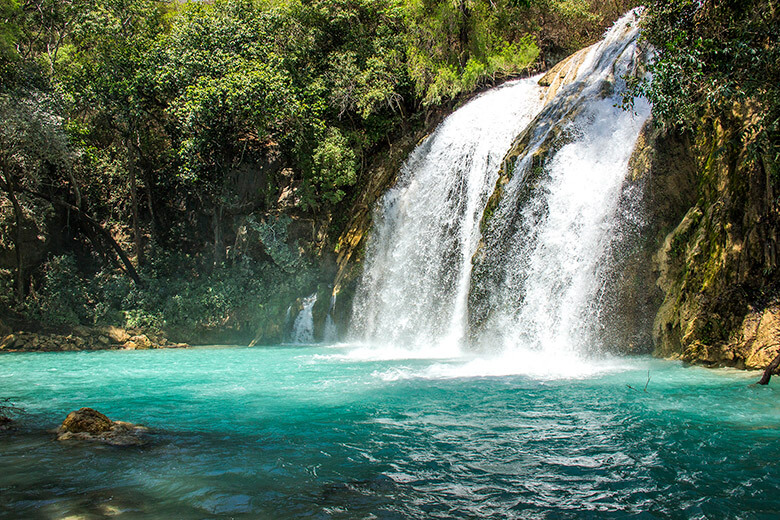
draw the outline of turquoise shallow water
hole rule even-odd
[[[780,514],[780,412],[777,379],[768,388],[749,386],[759,375],[729,370],[709,370],[647,358],[631,358],[592,364],[557,375],[540,372],[484,377],[486,362],[462,360],[373,360],[349,355],[335,347],[280,347],[77,353],[6,354],[0,357],[0,392],[28,410],[24,429],[0,435],[0,518],[25,518],[441,518],[777,518]],[[146,448],[125,448],[54,442],[45,429],[56,427],[68,412],[83,406],[93,407],[116,419],[140,423],[155,429]]]

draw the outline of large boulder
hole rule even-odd
[[[103,414],[91,408],[82,408],[70,413],[56,432],[58,441],[64,441],[73,439],[97,442],[117,446],[141,445],[146,443],[142,435],[148,430],[141,426],[121,421],[113,421]]]
[[[110,431],[113,422],[105,415],[91,408],[82,408],[77,411],[70,412],[58,430],[63,433],[69,432],[72,433],[87,433],[96,434]]]

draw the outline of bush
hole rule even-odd
[[[31,298],[26,302],[31,308],[31,314],[40,318],[45,325],[62,326],[73,326],[93,321],[93,311],[90,306],[90,300],[86,286],[76,266],[76,259],[71,255],[54,256],[43,266],[42,286],[36,298]]]

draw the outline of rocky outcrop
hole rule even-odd
[[[545,104],[549,103],[561,89],[575,81],[578,72],[588,55],[598,44],[594,44],[590,46],[582,49],[562,60],[550,69],[539,81],[539,85],[547,88],[545,92],[544,101]]]
[[[103,414],[91,408],[82,408],[70,413],[56,431],[58,441],[77,440],[96,442],[117,446],[145,445],[144,433],[149,430],[145,427],[121,421],[113,421]]]
[[[5,335],[0,341],[0,352],[41,352],[64,351],[101,350],[142,350],[164,348],[183,348],[189,346],[182,343],[171,343],[164,336],[133,330],[127,330],[113,326],[92,328],[79,326],[74,328],[68,334],[21,332],[16,332]]]
[[[704,121],[695,132],[681,135],[648,127],[643,144],[635,153],[634,176],[645,179],[645,205],[652,228],[647,234],[644,263],[652,250],[651,263],[657,286],[647,291],[661,291],[652,327],[656,355],[714,366],[731,366],[754,369],[764,368],[780,350],[780,325],[778,301],[777,237],[780,215],[777,200],[777,182],[771,174],[772,165],[765,157],[751,156],[749,142],[740,139],[754,120],[754,108],[739,105],[732,112]]]

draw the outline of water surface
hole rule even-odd
[[[29,410],[21,431],[0,434],[0,516],[6,518],[144,518],[531,518],[775,518],[779,510],[780,412],[775,382],[768,387],[750,386],[758,374],[726,370],[710,370],[647,358],[622,358],[567,367],[518,362],[508,370],[506,362],[475,359],[376,359],[345,348],[279,346],[271,348],[212,348],[181,350],[6,354],[0,357],[0,392]],[[118,448],[74,442],[58,443],[44,429],[54,428],[70,410],[90,405],[113,418],[144,424],[154,429],[148,447]]]

